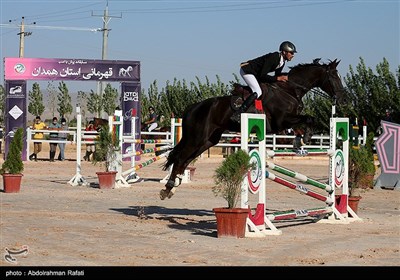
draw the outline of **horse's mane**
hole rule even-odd
[[[328,62],[330,63],[320,63],[321,58],[315,58],[312,63],[301,63],[291,67],[289,67],[290,71],[295,70],[301,70],[305,68],[312,67],[317,67],[326,66],[333,62],[331,61]]]

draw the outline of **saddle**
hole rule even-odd
[[[232,86],[234,87],[231,93],[232,93],[233,98],[232,99],[231,106],[233,110],[237,110],[242,104],[252,93],[252,91],[250,87],[236,83]],[[254,102],[256,103],[251,105],[247,111],[249,113],[262,113],[264,112],[261,100],[257,100]],[[268,87],[263,87],[262,89],[263,93],[262,97],[265,94],[268,89]],[[269,117],[270,119],[270,114],[266,113],[268,119]]]

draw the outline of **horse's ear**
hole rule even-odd
[[[321,58],[316,58],[313,60],[313,64],[320,64],[319,61],[320,63]]]
[[[336,59],[330,63],[330,65],[331,69],[336,69],[337,66],[340,62],[341,61]]]

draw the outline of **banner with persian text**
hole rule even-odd
[[[104,60],[76,59],[55,59],[33,58],[4,58],[4,64],[5,80],[73,80],[78,81],[82,80],[89,81],[126,81],[136,82],[140,80],[140,61]]]
[[[5,135],[12,135],[16,127],[22,127],[26,128],[27,122],[27,89],[26,81],[31,80],[49,80],[82,81],[115,82],[128,83],[128,87],[121,97],[123,110],[123,115],[132,113],[134,108],[140,117],[140,106],[137,101],[133,100],[139,96],[134,96],[135,92],[140,93],[140,61],[111,60],[77,59],[35,58],[22,58],[6,57],[4,60],[4,77],[7,93],[7,97],[5,106],[6,120]],[[8,151],[8,147],[11,137],[5,137],[5,150],[4,155],[6,156]],[[26,159],[25,147],[22,156],[24,161]],[[138,90],[131,89],[132,83]],[[126,121],[126,125],[130,127],[130,122]]]

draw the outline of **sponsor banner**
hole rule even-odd
[[[81,59],[55,59],[33,58],[4,58],[5,80],[73,80],[78,81],[82,80],[91,81],[123,81],[140,82],[140,61],[99,60]]]
[[[26,161],[26,132],[25,128],[27,127],[27,109],[26,86],[26,81],[17,81],[6,81],[6,100],[5,129],[4,135],[5,143],[5,151],[7,151],[10,143],[16,130],[20,127],[24,128],[24,147],[22,151],[22,159]]]
[[[141,83],[134,83],[123,82],[121,85],[122,107],[123,115],[123,136],[131,135],[131,123],[132,117],[136,117],[135,124],[135,138],[140,140],[141,122],[141,112],[140,101]],[[122,147],[123,153],[129,148],[131,144],[125,142]],[[140,144],[136,144],[135,149],[138,150],[140,149]],[[138,155],[137,160],[141,159]],[[127,158],[123,160],[130,160]]]

